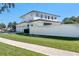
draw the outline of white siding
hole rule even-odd
[[[49,26],[56,25],[60,24],[61,23],[54,22],[42,21],[35,21],[33,22],[29,23],[34,25],[32,26],[44,26],[44,23],[51,23],[53,24]]]
[[[33,19],[33,20],[42,19],[43,19],[53,21],[58,21],[58,19],[58,17],[56,16],[48,14],[46,14],[38,12],[34,12],[32,13]],[[55,18],[56,17],[57,17],[57,19],[51,19],[51,17]],[[38,13],[39,17],[36,16],[37,13]],[[41,15],[43,15],[43,17],[41,19]],[[45,18],[45,14],[47,17],[47,18]],[[49,15],[50,19],[48,19],[48,17]]]
[[[29,28],[27,27],[28,23],[24,23],[16,25],[16,30],[17,34],[19,32],[24,32],[24,28],[25,29]]]
[[[24,29],[28,28],[27,25],[28,23],[30,26],[29,30],[30,28],[30,34],[44,35],[56,36],[60,36],[73,37],[79,37],[79,23],[78,25],[76,24],[64,24],[56,23],[52,22],[52,25],[44,25],[46,26],[43,25],[45,21],[34,21],[36,22],[26,23],[20,24],[16,26],[16,32],[24,32]],[[23,16],[22,18],[25,19],[23,21],[37,20],[39,19],[43,20],[41,19],[47,20],[56,21],[58,21],[58,16],[53,15],[44,13],[39,12],[30,12],[32,13],[28,13],[28,14]],[[57,17],[57,19],[53,19],[53,20],[52,19],[48,19],[48,15],[49,16],[52,17],[53,16],[53,18]],[[36,13],[38,13],[39,15],[39,17],[36,16]],[[40,15],[43,15],[43,17],[42,19],[41,16]],[[45,18],[45,14],[47,17],[47,18]],[[50,21],[50,23],[51,23],[51,22]],[[34,26],[31,26],[32,25]]]
[[[28,21],[33,20],[32,13],[34,12],[30,13],[22,17],[23,19],[23,21]]]
[[[25,21],[36,20],[41,19],[53,21],[58,21],[58,18],[57,16],[52,15],[43,13],[37,12],[32,12],[28,14],[27,14],[23,16],[22,15],[23,21]],[[52,19],[51,17],[55,18],[56,16],[57,19]],[[36,15],[37,13],[39,16],[38,18]],[[51,19],[48,19],[48,15],[50,18]],[[43,15],[42,19],[41,16],[41,15]],[[47,18],[44,17],[47,16]]]
[[[43,26],[35,27],[37,26],[30,27],[30,34],[44,35],[56,36],[60,36],[71,37],[79,37],[79,25],[55,25],[51,26]]]

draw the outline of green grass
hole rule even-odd
[[[42,54],[31,51],[23,49],[9,45],[8,44],[0,43],[0,56],[45,56]]]
[[[37,37],[31,36],[26,36],[14,34],[0,34],[0,36],[6,38],[19,41],[31,43],[45,46],[56,48],[66,50],[77,52],[79,53],[79,39],[78,41],[79,38],[72,38],[58,37],[43,37],[35,36]]]

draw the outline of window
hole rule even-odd
[[[51,18],[53,21],[53,16]]]
[[[43,15],[41,13],[41,18],[43,18]]]
[[[57,17],[54,18],[57,19]]]
[[[29,27],[29,24],[26,26]]]
[[[46,14],[45,17],[46,18],[47,18]]]
[[[48,19],[50,19],[50,16],[48,16]]]
[[[33,24],[30,25],[33,26]]]
[[[52,25],[52,23],[44,23],[44,25]]]
[[[36,13],[36,16],[39,17],[39,15],[40,14]]]

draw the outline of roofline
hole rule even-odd
[[[41,21],[53,22],[60,23],[57,21],[53,21],[41,19],[37,19],[37,20],[28,21],[30,22]]]
[[[16,25],[18,25],[24,23],[29,23],[37,21],[42,21],[53,22],[60,23],[62,22],[54,21],[47,20],[41,19],[36,19],[38,20],[33,20],[26,22],[22,22]]]
[[[56,15],[44,12],[33,10],[19,17],[21,18],[26,15],[32,12],[38,12],[48,14],[53,15],[59,17],[61,16],[57,15]]]
[[[38,12],[48,14],[60,17],[61,16],[49,13],[39,11],[33,10],[34,12]]]
[[[22,16],[19,17],[21,18],[26,15],[34,11],[31,11],[27,13],[22,15]]]

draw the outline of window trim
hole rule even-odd
[[[54,18],[52,15],[51,19],[53,20]]]
[[[48,19],[50,19],[50,16],[48,16]]]

